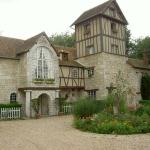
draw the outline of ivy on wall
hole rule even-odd
[[[143,99],[146,100],[150,100],[150,75],[146,74],[145,73],[142,77],[141,82],[141,94]]]

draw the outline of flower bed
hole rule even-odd
[[[105,134],[129,134],[142,133],[146,133],[150,132],[150,118],[147,114],[141,115],[143,116],[138,116],[131,114],[116,116],[110,114],[104,113],[100,113],[91,118],[81,119],[75,119],[74,124],[75,127],[83,131]]]

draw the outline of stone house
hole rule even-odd
[[[79,97],[88,95],[97,99],[98,100],[102,99],[107,96],[108,92],[107,88],[113,83],[115,86],[115,77],[119,70],[121,71],[130,84],[130,86],[133,90],[134,95],[133,99],[137,100],[141,99],[140,88],[140,81],[143,73],[150,73],[150,66],[148,63],[146,55],[144,55],[144,60],[140,60],[128,58],[126,54],[125,39],[126,34],[125,29],[126,25],[128,24],[120,8],[115,0],[110,0],[83,13],[72,25],[75,25],[76,48],[67,48],[55,46],[55,47],[51,44],[47,35],[43,32],[31,38],[24,40],[0,36],[0,103],[7,103],[16,101],[22,104],[26,116],[29,117],[34,115],[31,105],[31,99],[40,99],[40,111],[41,115],[48,115],[50,116],[58,114],[58,104],[57,97],[64,97],[69,101],[74,101]]]

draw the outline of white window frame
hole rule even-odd
[[[78,78],[78,69],[77,68],[73,68],[72,71],[72,78]]]
[[[45,57],[44,59],[44,49],[48,49],[47,50],[49,49],[45,47],[40,46],[42,47],[38,47],[36,51],[36,62],[37,62],[35,70],[35,78],[38,79],[46,79],[50,78],[50,71],[49,73],[50,67],[49,69],[50,66],[48,64],[49,62],[50,64],[49,59],[48,61]],[[47,65],[47,70],[45,70],[46,67],[44,65],[44,61],[45,63],[46,61]],[[39,59],[40,53],[41,51],[42,53],[41,59],[40,57]],[[39,61],[41,61],[41,66],[39,66]],[[38,75],[41,74],[40,76]]]

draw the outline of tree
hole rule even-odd
[[[53,34],[50,36],[50,40],[53,45],[57,45],[67,47],[75,47],[75,34],[73,33],[69,34],[71,33],[66,32],[65,33],[57,34],[58,33]]]
[[[131,40],[133,41],[131,45],[129,45],[130,50],[129,51],[128,53],[129,57],[135,58],[139,58],[139,59],[143,58],[144,49],[145,50],[146,50],[148,54],[149,59],[150,61],[150,37],[148,36],[144,38],[135,39],[137,40]]]
[[[129,57],[134,55],[136,50],[136,41],[135,40],[131,38],[131,32],[127,27],[125,28],[126,32],[126,40],[125,38],[126,42],[126,52]]]

